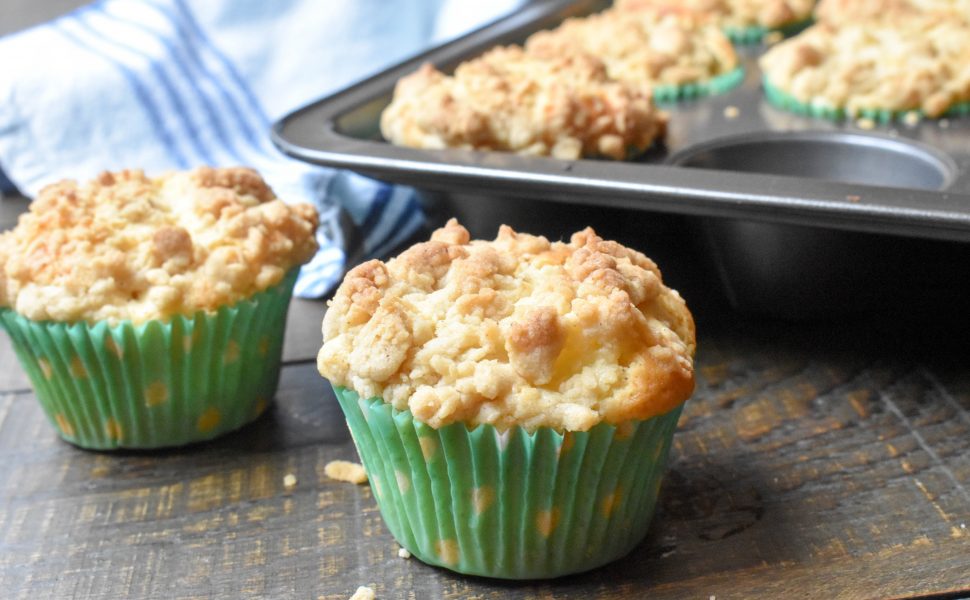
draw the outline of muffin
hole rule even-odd
[[[738,84],[743,77],[734,48],[730,42],[711,20],[694,12],[670,8],[648,7],[635,10],[612,9],[586,17],[569,19],[553,30],[536,32],[527,40],[526,48],[529,53],[546,58],[586,52],[602,60],[611,78],[645,89],[651,89],[655,102],[671,101],[725,91]]]
[[[970,28],[965,22],[940,15],[919,15],[873,21],[850,21],[837,26],[821,23],[773,47],[760,59],[767,98],[774,104],[799,113],[834,118],[861,116],[881,121],[888,121],[910,113],[933,118],[949,113],[965,112],[970,93]]]
[[[774,31],[786,32],[807,23],[811,18],[814,0],[618,0],[614,3],[622,9],[635,9],[645,6],[654,6],[677,7],[710,16],[732,41],[739,43],[760,43],[766,33]]]
[[[45,412],[65,440],[86,448],[152,448],[201,441],[238,428],[260,415],[276,391],[286,311],[298,267],[315,253],[316,212],[310,205],[285,205],[253,170],[242,168],[200,168],[150,179],[140,171],[110,172],[82,185],[68,179],[42,189],[14,229],[0,236],[0,317]]]
[[[656,501],[668,450],[683,402],[693,393],[694,323],[682,297],[664,285],[658,267],[643,254],[599,237],[590,229],[574,234],[568,244],[519,233],[503,225],[494,241],[470,241],[468,232],[454,221],[388,262],[368,261],[351,270],[336,293],[323,322],[324,343],[318,356],[319,372],[333,384],[386,524],[399,543],[422,561],[463,573],[502,578],[547,578],[591,569],[626,554],[644,537]]]
[[[461,64],[450,77],[428,64],[397,82],[392,102],[381,115],[381,132],[393,144],[430,149],[456,148],[507,151],[530,155],[548,155],[564,159],[595,157],[622,159],[641,153],[665,133],[666,115],[654,109],[647,91],[609,79],[602,63],[593,57],[572,54],[545,60],[527,54],[517,46],[496,48],[473,60]]]
[[[815,9],[815,19],[836,26],[844,23],[862,20],[877,20],[902,18],[931,14],[944,14],[956,19],[970,20],[970,1],[966,0],[820,0]]]

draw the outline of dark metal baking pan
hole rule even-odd
[[[952,267],[955,261],[970,266],[970,245],[877,235],[806,226],[721,218],[698,220],[694,229],[710,257],[731,306],[746,312],[803,318],[859,311],[893,298],[909,305],[943,281],[953,288]],[[667,159],[669,164],[687,167],[804,176],[861,185],[934,190],[950,187],[958,168],[946,154],[929,146],[842,131],[765,132],[720,138],[695,145]],[[848,198],[849,203],[862,198]]]
[[[789,114],[768,105],[761,92],[756,49],[743,58],[748,74],[741,87],[722,95],[669,107],[672,117],[665,149],[651,153],[640,162],[619,163],[596,160],[568,161],[495,152],[456,150],[423,150],[393,146],[381,140],[378,128],[380,111],[389,103],[395,82],[428,60],[446,71],[497,44],[521,42],[533,31],[554,25],[568,15],[583,14],[602,8],[603,2],[551,0],[535,4],[457,40],[431,50],[283,118],[273,128],[273,140],[285,153],[314,163],[353,169],[382,179],[446,191],[475,189],[587,204],[696,215],[719,216],[966,241],[970,239],[970,128],[965,120],[952,120],[946,129],[937,122],[925,121],[916,126],[860,132],[853,123],[840,124]],[[946,154],[937,167],[946,171],[944,186],[925,186],[919,179],[902,186],[887,177],[881,186],[813,178],[813,163],[827,158],[810,147],[788,149],[801,155],[807,170],[805,175],[760,173],[755,165],[743,170],[691,169],[663,164],[668,155],[721,137],[790,130],[803,131],[854,131],[869,138],[875,149],[882,143],[902,145],[915,142],[910,155],[922,162]],[[885,169],[861,152],[845,154],[846,169]]]
[[[741,86],[725,94],[665,107],[671,115],[666,142],[637,161],[621,163],[599,160],[570,161],[497,152],[426,150],[394,146],[381,139],[379,114],[390,101],[396,81],[429,61],[445,72],[496,45],[522,42],[533,31],[554,26],[566,17],[591,13],[609,4],[601,1],[546,0],[532,3],[520,11],[450,43],[429,50],[342,91],[296,111],[273,124],[272,139],[287,154],[314,163],[356,171],[428,191],[446,213],[541,225],[551,206],[581,205],[556,212],[556,222],[565,223],[573,212],[586,219],[592,210],[604,221],[640,214],[645,223],[684,223],[676,215],[701,216],[688,220],[691,237],[703,241],[722,278],[728,297],[736,308],[795,317],[864,305],[866,294],[830,294],[848,281],[885,297],[885,286],[909,276],[903,269],[882,277],[871,261],[881,256],[899,266],[898,249],[917,244],[914,255],[964,259],[966,244],[920,242],[920,238],[966,242],[970,235],[970,119],[921,122],[914,126],[879,126],[870,131],[852,122],[838,123],[791,114],[769,105],[761,92],[757,59],[763,48],[741,49],[746,78]],[[471,224],[472,234],[494,235],[494,222]],[[910,273],[926,274],[921,265],[909,265]]]

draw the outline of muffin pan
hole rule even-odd
[[[957,175],[957,164],[944,153],[919,143],[894,139],[881,139],[849,132],[824,132],[763,132],[726,137],[694,145],[670,157],[667,164],[687,167],[808,178],[874,186],[885,186],[902,189],[942,190],[950,186]]]
[[[349,88],[296,111],[274,124],[273,141],[287,154],[314,163],[353,170],[382,179],[437,192],[483,194],[545,199],[557,202],[709,217],[705,227],[736,226],[738,222],[798,226],[760,236],[759,260],[792,250],[784,241],[796,229],[800,238],[825,229],[963,242],[970,241],[970,119],[925,120],[915,124],[880,125],[867,120],[836,122],[789,113],[768,103],[763,94],[757,60],[764,47],[737,48],[747,73],[744,82],[730,92],[698,100],[662,106],[672,114],[665,144],[633,162],[589,160],[569,161],[504,153],[461,150],[425,150],[393,146],[380,138],[379,115],[391,98],[395,82],[428,60],[447,73],[459,63],[499,44],[520,43],[533,31],[554,26],[561,20],[605,8],[605,2],[555,0],[536,3],[457,40],[429,50]],[[779,263],[790,266],[806,261],[787,257]],[[710,237],[744,240],[735,233]],[[725,272],[726,283],[732,283],[733,273]],[[736,306],[743,304],[728,290]]]

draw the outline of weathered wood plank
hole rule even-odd
[[[56,439],[29,394],[3,396],[0,402],[0,476],[4,481],[0,507],[0,589],[21,591],[23,597],[204,597],[219,589],[229,597],[262,596],[255,578],[271,579],[288,587],[300,578],[286,579],[287,568],[265,570],[259,565],[299,552],[307,560],[318,545],[318,490],[324,477],[321,465],[332,458],[354,458],[343,421],[333,412],[335,402],[311,368],[285,369],[276,406],[255,424],[220,441],[169,452],[113,454],[80,451]],[[292,495],[283,488],[282,476],[294,472],[300,482]],[[274,542],[265,537],[272,530]]]
[[[970,592],[970,374],[965,365],[970,348],[970,321],[958,310],[966,295],[948,291],[952,312],[926,311],[927,318],[885,315],[824,325],[791,325],[750,322],[719,310],[709,287],[715,274],[671,280],[689,300],[700,321],[699,389],[685,410],[656,520],[646,540],[629,557],[594,572],[550,582],[507,583],[462,577],[396,557],[396,546],[383,525],[368,488],[330,482],[322,472],[327,460],[355,457],[338,405],[310,363],[285,367],[276,406],[256,423],[218,441],[166,452],[111,454],[81,451],[57,440],[30,392],[0,394],[0,587],[9,598],[347,598],[360,583],[373,585],[381,598],[753,598],[884,598]],[[319,345],[323,302],[293,301],[287,327],[286,362],[311,362]],[[18,2],[0,22],[2,34],[69,9],[77,1]],[[0,333],[0,392],[29,387]],[[13,224],[25,201],[4,199],[0,206],[0,229]],[[679,262],[645,247],[663,265]],[[282,485],[287,472],[298,478],[293,490]],[[683,235],[656,245],[676,249]],[[671,269],[671,278],[689,274],[689,269]]]
[[[513,584],[461,577],[398,557],[368,489],[329,481],[322,472],[326,461],[355,456],[338,407],[311,363],[286,368],[276,407],[261,421],[222,440],[171,452],[111,454],[81,452],[55,439],[30,394],[6,395],[0,401],[0,586],[19,598],[133,596],[152,598],[240,597],[347,597],[360,584],[372,584],[382,597],[501,598],[620,598],[647,595],[666,598],[833,597],[899,597],[970,590],[970,459],[970,376],[947,351],[912,359],[859,341],[858,331],[841,331],[841,327],[708,325],[702,331],[698,390],[684,412],[657,518],[647,539],[629,557],[598,571],[551,582]],[[286,472],[295,474],[299,484],[287,491],[281,481]]]

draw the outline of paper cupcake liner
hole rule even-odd
[[[743,66],[739,66],[731,71],[716,76],[708,80],[679,85],[660,84],[654,87],[652,92],[654,101],[659,104],[670,103],[701,98],[724,93],[740,85],[744,81],[745,73]]]
[[[922,119],[935,119],[947,117],[964,116],[970,114],[970,101],[956,103],[939,117],[927,117],[923,111],[918,109],[900,110],[878,109],[861,109],[851,114],[843,107],[837,107],[808,104],[798,100],[788,93],[775,86],[765,77],[763,81],[763,86],[767,100],[773,105],[793,113],[808,116],[833,120],[868,118],[878,123],[886,124],[903,119],[907,114],[915,113]]]
[[[378,398],[364,400],[348,388],[334,389],[344,412],[386,524],[397,541],[413,555],[426,563],[466,574],[509,579],[542,579],[590,570],[627,554],[645,535],[652,516],[680,407],[662,416],[617,427],[603,423],[586,432],[559,433],[547,427],[530,434],[520,427],[504,432],[485,424],[470,429],[461,423],[435,429],[414,419],[409,411],[398,411]]]
[[[32,321],[8,309],[0,309],[0,320],[9,334],[17,354],[32,383],[41,406],[62,437],[78,446],[91,449],[154,448],[179,445],[210,439],[243,426],[260,415],[274,396],[278,380],[286,314],[297,271],[291,272],[279,285],[213,313],[199,312],[192,316],[175,316],[169,322],[151,321],[136,325],[127,320],[117,325]]]
[[[774,32],[779,32],[785,37],[790,37],[797,34],[808,27],[814,22],[810,16],[809,18],[791,23],[777,28],[771,28],[760,25],[754,25],[746,27],[738,27],[726,26],[722,28],[723,33],[727,36],[732,43],[738,45],[754,45],[762,43],[765,37]]]

